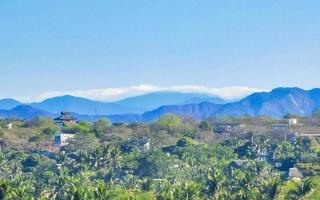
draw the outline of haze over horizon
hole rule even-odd
[[[46,92],[35,96],[21,97],[0,97],[0,99],[11,98],[19,101],[25,103],[40,102],[50,98],[64,96],[69,95],[77,97],[81,97],[93,100],[105,102],[111,102],[121,100],[132,97],[154,93],[165,92],[202,94],[214,97],[214,96],[219,97],[227,101],[240,99],[251,94],[255,92],[267,91],[269,90],[265,90],[256,88],[240,87],[236,86],[234,87],[216,88],[211,88],[202,86],[192,85],[182,85],[178,86],[162,87],[154,85],[149,85],[145,84],[141,85],[127,87],[115,88],[93,89],[88,90],[68,91],[62,91]]]
[[[103,102],[115,102],[131,98],[139,97],[145,95],[158,93],[158,94],[162,93],[165,95],[168,93],[176,94],[181,93],[190,94],[197,95],[195,94],[203,95],[209,97],[217,97],[227,102],[232,102],[240,100],[254,93],[265,92],[271,92],[271,90],[279,88],[299,88],[308,91],[316,88],[284,87],[279,87],[268,89],[264,89],[244,87],[234,86],[235,87],[213,88],[208,87],[193,85],[185,85],[166,87],[160,87],[160,86],[144,84],[145,85],[140,85],[127,87],[117,88],[92,89],[88,90],[68,91],[60,91],[48,92],[42,93],[36,96],[20,97],[0,97],[0,99],[14,99],[19,101],[23,103],[34,103],[41,102],[48,99],[53,98],[67,96],[79,97],[91,100]]]
[[[255,91],[268,90],[277,87],[300,87],[306,89],[320,87],[318,77],[320,72],[318,54],[320,47],[320,14],[318,10],[320,2],[315,0],[307,1],[292,0],[259,2],[254,0],[242,1],[235,0],[227,1],[195,1],[187,0],[150,2],[145,0],[131,1],[97,1],[73,0],[66,2],[33,0],[29,1],[14,0],[0,2],[0,72],[1,76],[0,97],[13,97],[28,101],[39,100],[54,95],[73,94],[100,100],[112,100],[154,91],[173,90],[191,91],[195,88],[214,94],[226,95],[230,89],[222,91],[216,88],[239,88],[233,96],[246,95]],[[147,85],[147,89],[142,88]]]

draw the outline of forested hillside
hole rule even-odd
[[[159,200],[182,199],[287,199],[320,199],[320,167],[319,163],[320,147],[320,140],[316,137],[300,137],[290,132],[282,132],[273,128],[273,124],[281,124],[288,123],[288,119],[296,116],[288,115],[286,119],[279,120],[270,118],[213,118],[204,121],[198,122],[188,118],[182,118],[172,115],[166,115],[151,124],[134,123],[128,124],[112,124],[107,120],[100,120],[92,124],[83,122],[63,127],[62,132],[76,135],[74,140],[59,149],[53,147],[53,137],[58,130],[51,119],[38,118],[26,121],[16,120],[1,120],[0,142],[1,146],[0,157],[0,199],[124,199],[155,199]],[[299,124],[289,127],[295,132],[316,132],[320,125],[320,119],[317,115],[311,118],[298,118]],[[227,135],[213,131],[222,124],[239,124]],[[289,174],[290,169],[298,170],[297,174]],[[13,126],[8,128],[8,123]]]

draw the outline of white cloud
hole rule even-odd
[[[116,88],[97,89],[74,91],[63,91],[49,92],[43,93],[35,97],[26,97],[16,98],[24,102],[38,102],[48,98],[57,97],[55,96],[71,95],[101,101],[114,101],[134,96],[141,95],[153,92],[172,91],[172,92],[197,93],[201,93],[220,97],[227,100],[238,99],[253,93],[256,92],[265,91],[265,90],[254,88],[244,87],[234,86],[236,87],[215,88],[193,85],[185,85],[179,86],[163,87],[152,85],[139,85],[135,86]]]

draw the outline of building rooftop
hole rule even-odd
[[[275,125],[271,125],[271,127],[276,128],[287,128],[290,126],[287,124],[273,124]]]
[[[232,122],[228,122],[226,123],[216,123],[215,126],[229,126],[234,127],[241,126],[241,124],[239,123]]]
[[[53,120],[57,121],[76,121],[76,118],[72,117],[70,112],[61,112],[61,115]]]
[[[231,162],[230,166],[234,168],[236,167],[240,167],[249,160],[235,160]]]
[[[290,168],[289,171],[288,176],[292,178],[303,178],[303,176],[297,168]]]

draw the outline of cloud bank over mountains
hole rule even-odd
[[[104,102],[110,102],[119,100],[130,97],[156,92],[173,92],[192,93],[196,93],[205,94],[213,96],[217,96],[223,99],[230,100],[242,98],[255,92],[268,91],[263,89],[244,87],[236,86],[232,87],[216,88],[207,87],[195,85],[184,85],[176,86],[164,87],[153,85],[144,84],[142,85],[133,86],[125,87],[114,88],[96,89],[73,91],[64,91],[46,92],[34,97],[17,97],[16,99],[26,103],[35,102],[39,102],[45,99],[54,97],[58,96],[69,95],[81,97]]]

